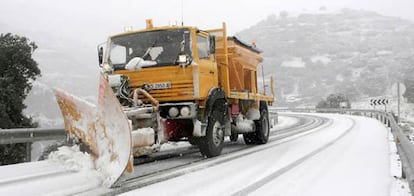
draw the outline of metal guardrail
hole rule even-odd
[[[64,139],[65,137],[65,130],[62,128],[25,128],[21,129],[0,129],[0,145],[2,144],[23,143],[29,143],[37,141],[52,140]]]
[[[411,192],[413,192],[414,190],[414,144],[409,141],[407,137],[395,121],[391,114],[388,113],[387,115],[390,120],[390,124],[391,130],[394,136],[398,151],[402,162],[403,172],[404,175],[409,184]]]
[[[270,110],[281,112],[285,111],[290,112],[315,113],[315,112],[322,113],[339,113],[344,114],[364,116],[378,119],[381,122],[391,129],[397,148],[399,154],[402,162],[403,175],[409,184],[411,191],[414,191],[414,144],[410,142],[397,123],[394,116],[390,113],[382,111],[374,110],[348,109],[326,109],[304,108],[286,108],[282,109],[272,109]]]

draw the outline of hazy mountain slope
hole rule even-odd
[[[276,89],[279,105],[313,104],[329,94],[337,92],[346,93],[352,100],[368,96],[380,96],[387,94],[392,84],[399,80],[408,83],[413,79],[414,69],[414,23],[396,18],[383,16],[372,12],[345,9],[337,13],[302,14],[297,16],[290,16],[286,11],[277,16],[273,15],[238,34],[242,39],[256,42],[258,47],[264,51],[265,63],[265,70],[276,77]]]
[[[74,40],[66,37],[63,37],[39,30],[31,30],[18,28],[8,25],[0,24],[0,33],[6,33],[10,32],[22,36],[24,36],[35,42],[39,46],[33,55],[34,59],[38,62],[42,76],[33,83],[33,88],[26,99],[25,102],[27,106],[25,113],[30,116],[43,127],[50,127],[63,126],[62,118],[53,94],[52,88],[57,87],[91,100],[96,99],[98,88],[99,71],[98,64],[96,46],[90,46],[86,44],[80,35],[78,40]]]

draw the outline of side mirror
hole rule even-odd
[[[103,59],[103,47],[101,46],[100,48],[99,46],[98,53],[99,66],[102,67]]]
[[[215,42],[215,36],[211,36],[209,37],[210,41],[209,39],[210,44],[210,48],[209,48],[210,50],[210,54],[215,54],[215,48],[216,50],[215,45],[216,45]]]

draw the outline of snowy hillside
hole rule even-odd
[[[25,101],[27,108],[24,112],[42,127],[63,127],[63,121],[52,91],[54,87],[64,89],[72,93],[92,101],[96,99],[99,74],[96,45],[90,45],[82,39],[76,40],[66,37],[60,36],[56,36],[47,32],[29,30],[25,30],[8,25],[0,24],[0,30],[15,33],[27,37],[38,45],[38,49],[34,53],[33,57],[38,63],[41,70],[41,77],[36,80],[33,84],[33,88],[29,94]]]
[[[322,12],[291,15],[286,12],[270,16],[256,25],[239,33],[240,38],[249,41],[255,41],[258,47],[264,51],[265,61],[265,69],[276,77],[276,89],[279,105],[287,105],[296,106],[302,104],[313,105],[321,99],[332,93],[343,93],[347,95],[354,101],[364,97],[383,96],[397,80],[403,82],[408,86],[414,82],[412,75],[414,74],[414,23],[397,18],[382,16],[372,12],[345,9],[336,13]],[[406,97],[414,92],[409,86]]]

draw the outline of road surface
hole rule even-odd
[[[373,119],[362,117],[331,114],[292,114],[281,114],[280,124],[273,128],[268,144],[262,145],[245,145],[240,137],[236,143],[227,142],[222,155],[218,157],[207,159],[201,156],[196,148],[186,143],[168,144],[164,151],[145,158],[136,159],[135,172],[127,177],[114,189],[107,189],[99,185],[99,176],[91,170],[84,169],[80,172],[68,171],[58,165],[54,165],[49,170],[44,168],[50,163],[40,162],[0,167],[0,195],[11,194],[70,194],[93,195],[101,194],[146,195],[365,195],[395,195],[401,191],[395,184],[392,171],[392,161],[390,157],[390,147],[389,130],[378,121]],[[23,171],[33,171],[29,174],[23,175]],[[7,176],[2,172],[7,171]]]

